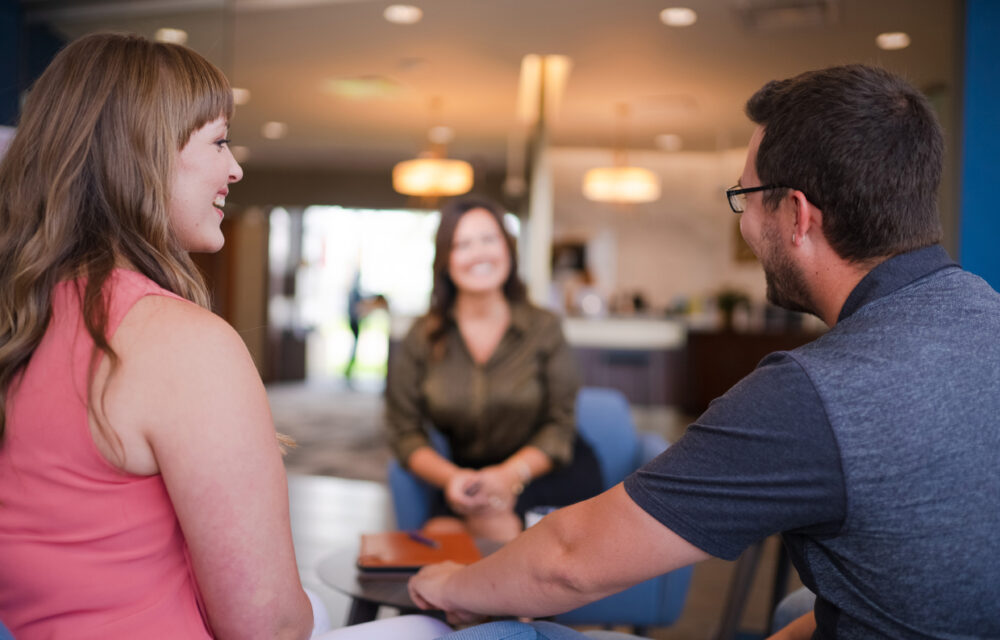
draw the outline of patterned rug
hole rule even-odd
[[[277,430],[295,439],[299,445],[285,455],[285,468],[290,473],[334,476],[344,478],[385,482],[387,463],[392,455],[386,443],[381,426],[383,404],[381,383],[361,381],[351,389],[341,381],[323,381],[319,382],[277,384],[268,386],[267,391],[275,424]]]

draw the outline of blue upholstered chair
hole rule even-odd
[[[577,396],[576,411],[579,432],[593,448],[601,469],[604,489],[610,488],[620,482],[631,472],[664,450],[668,445],[660,435],[636,432],[627,401],[618,390],[584,387]],[[641,635],[646,627],[669,626],[679,617],[690,583],[692,568],[687,567],[636,585],[624,591],[555,617],[557,621],[569,624],[632,625]],[[428,519],[432,487],[408,472],[394,460],[390,462],[388,476],[397,524],[400,529],[417,529]],[[444,455],[449,455],[446,444],[440,434],[432,433],[432,440],[436,449]]]

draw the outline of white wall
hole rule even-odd
[[[746,148],[714,152],[686,152],[630,151],[627,163],[651,169],[662,178],[662,195],[659,201],[627,208],[588,201],[581,194],[582,177],[587,169],[612,164],[612,152],[606,149],[553,148],[551,154],[555,186],[554,240],[587,241],[591,271],[599,289],[606,294],[624,290],[641,290],[653,307],[664,308],[675,296],[694,297],[710,296],[725,286],[736,286],[756,300],[764,301],[765,287],[763,273],[758,262],[736,262],[737,218],[726,202],[724,190],[735,184],[742,171]]]

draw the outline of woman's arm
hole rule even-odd
[[[533,479],[544,475],[553,469],[552,459],[543,451],[532,445],[525,445],[501,463],[481,469],[478,474],[478,480],[488,495],[500,497],[503,509],[512,508],[518,496]]]
[[[428,482],[439,487],[444,485],[453,465],[446,459],[435,452],[423,427],[425,417],[421,400],[421,389],[427,366],[428,348],[423,338],[423,323],[418,320],[404,339],[393,349],[389,364],[385,397],[384,423],[389,443],[399,462]]]
[[[546,404],[542,413],[543,417],[539,428],[527,444],[546,455],[550,465],[559,466],[567,464],[571,461],[574,439],[576,435],[575,402],[580,386],[580,382],[572,351],[563,334],[559,317],[548,314],[546,321],[540,324],[541,338],[542,380],[545,390]],[[535,478],[542,473],[534,473]]]
[[[411,472],[430,484],[439,488],[444,488],[455,474],[462,469],[429,446],[422,446],[414,451],[405,463]]]
[[[414,451],[410,456],[406,464],[413,473],[432,485],[441,488],[450,507],[457,513],[467,515],[485,510],[489,507],[489,493],[484,488],[480,471],[459,467],[429,446],[423,446]]]
[[[190,552],[193,569],[216,638],[307,638],[312,628],[311,606],[300,584],[291,538],[287,484],[264,388],[241,338],[222,319],[194,305],[162,296],[146,296],[131,309],[112,341],[122,363],[109,385],[105,404],[111,428],[143,436],[166,486]]]

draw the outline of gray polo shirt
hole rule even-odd
[[[715,556],[734,560],[748,545],[781,531],[803,582],[817,593],[817,638],[1000,638],[1000,536],[1000,401],[1000,296],[979,278],[957,267],[937,245],[891,258],[871,271],[849,296],[836,326],[818,340],[793,351],[770,354],[754,371],[712,404],[676,445],[625,480],[626,491],[639,506],[694,545]]]

